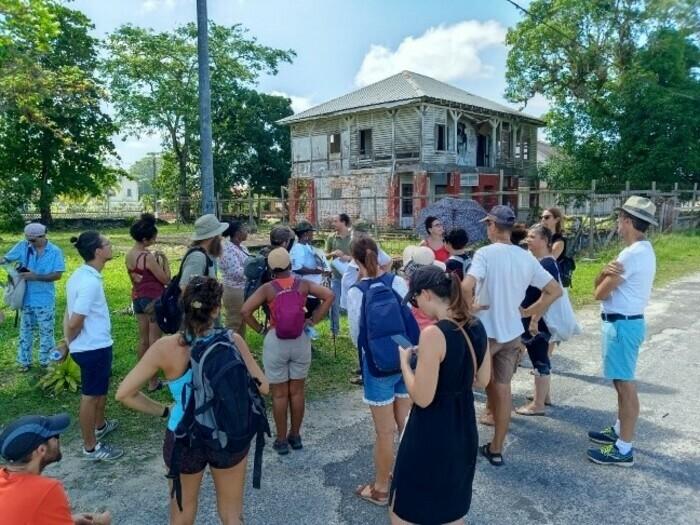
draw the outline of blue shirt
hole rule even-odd
[[[36,249],[24,240],[18,243],[5,255],[5,259],[12,262],[18,262],[35,274],[42,275],[65,271],[65,264],[63,254],[60,248],[50,242],[45,245],[43,253],[39,256]],[[48,282],[42,281],[27,281],[24,299],[24,307],[55,307],[55,281]]]

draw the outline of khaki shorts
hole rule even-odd
[[[494,383],[503,384],[510,384],[510,383],[519,363],[521,351],[521,338],[517,337],[510,342],[500,343],[493,339],[489,339],[489,350],[492,357],[492,375]]]
[[[273,327],[266,335],[263,342],[263,362],[265,374],[271,384],[285,383],[290,380],[301,380],[307,377],[311,362],[311,339],[303,332],[299,338],[287,340],[278,339]]]
[[[223,303],[226,314],[226,326],[242,337],[245,337],[245,329],[246,325],[241,315],[241,309],[244,302],[244,288],[235,288],[228,286],[224,286],[223,297]]]

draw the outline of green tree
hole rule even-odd
[[[120,122],[128,133],[138,136],[146,131],[162,134],[164,148],[172,152],[177,162],[180,216],[186,220],[191,217],[192,179],[197,176],[198,142],[198,122],[196,25],[188,24],[170,32],[157,33],[151,30],[126,25],[121,27],[107,38],[109,56],[105,62],[104,69],[110,80],[110,87]],[[212,100],[223,101],[242,88],[252,89],[261,73],[276,74],[280,62],[291,62],[294,53],[261,45],[239,25],[228,27],[210,23],[210,39]],[[217,186],[222,187],[222,175],[215,170]],[[215,166],[230,165],[215,158]],[[222,112],[213,104],[213,115]],[[215,133],[214,144],[223,138]]]
[[[13,196],[25,202],[33,202],[39,210],[44,221],[51,222],[51,204],[57,196],[98,195],[116,182],[118,172],[106,163],[116,156],[111,137],[117,130],[109,116],[101,110],[105,93],[96,75],[98,63],[98,41],[88,33],[94,27],[82,13],[52,2],[45,2],[58,29],[47,41],[47,49],[38,58],[38,67],[56,78],[64,79],[66,83],[59,90],[41,91],[35,105],[36,111],[28,117],[27,110],[13,103],[3,107],[0,116],[0,178],[14,182]]]
[[[591,179],[597,179],[602,186],[610,189],[622,187],[626,180],[649,186],[651,179],[667,185],[690,180],[700,171],[696,155],[685,159],[672,155],[680,150],[697,148],[698,125],[696,116],[700,95],[698,80],[693,68],[697,67],[697,47],[691,36],[698,33],[700,15],[696,0],[535,0],[528,6],[529,14],[507,34],[506,41],[509,46],[506,97],[513,102],[525,103],[536,94],[543,94],[551,103],[551,109],[546,116],[548,137],[561,153],[544,172],[553,186],[588,187]],[[664,65],[663,60],[651,60],[659,53],[672,63]],[[672,150],[665,149],[673,142]]]

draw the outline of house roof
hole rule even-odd
[[[404,71],[385,79],[278,121],[281,124],[289,124],[328,116],[378,108],[394,107],[414,102],[432,101],[484,109],[505,115],[516,116],[543,127],[544,122],[537,118],[508,107],[423,75],[408,71]]]

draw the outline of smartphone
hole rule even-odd
[[[395,335],[392,335],[391,338],[396,344],[403,348],[408,349],[409,349],[415,346],[404,336],[399,334]]]

